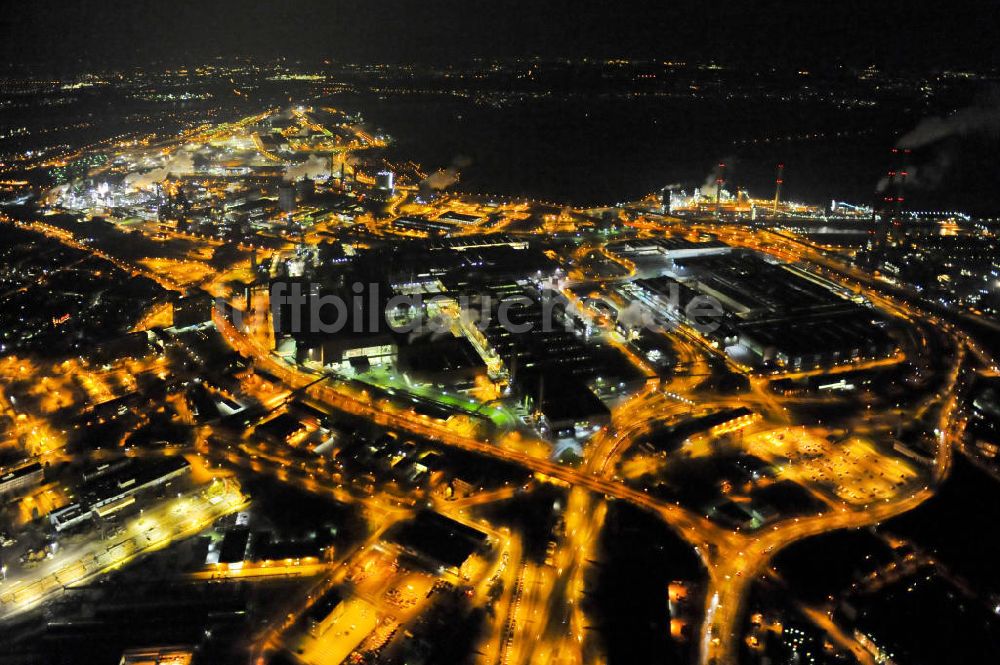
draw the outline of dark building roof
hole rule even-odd
[[[128,463],[101,477],[92,482],[85,483],[79,494],[88,498],[86,502],[92,504],[106,502],[160,480],[191,466],[183,456],[171,456],[152,460],[139,458],[130,458]]]
[[[181,328],[208,322],[212,318],[213,298],[208,292],[200,291],[179,298],[174,305],[173,312],[173,323],[175,327]]]
[[[93,357],[99,362],[109,362],[124,358],[136,358],[145,357],[152,349],[146,331],[141,331],[114,337],[98,344],[93,353]]]
[[[4,484],[12,481],[32,474],[41,472],[42,468],[41,464],[37,462],[34,462],[13,470],[0,477],[0,484]]]
[[[450,567],[459,567],[487,540],[487,534],[432,511],[422,511],[412,520],[402,525],[395,534],[396,542],[422,556],[442,565]]]
[[[481,219],[481,217],[457,212],[455,211],[447,211],[439,216],[439,219],[454,221],[462,223],[471,223]]]
[[[425,375],[446,375],[480,370],[485,371],[485,364],[470,342],[464,338],[449,337],[437,340],[417,341],[400,349],[399,360],[401,367],[405,370]]]
[[[304,618],[308,621],[318,623],[324,620],[342,601],[344,597],[343,594],[339,588],[334,587],[323,594],[305,613]]]
[[[228,564],[240,562],[246,558],[247,548],[250,537],[250,530],[245,527],[235,527],[227,531],[223,539],[220,550],[219,562]]]
[[[610,411],[596,395],[578,381],[570,378],[554,376],[546,376],[540,410],[552,427],[568,426],[578,422],[606,419],[610,417]]]
[[[277,441],[282,442],[286,440],[304,427],[303,423],[293,416],[287,413],[283,413],[272,419],[256,427],[255,434],[262,435]]]

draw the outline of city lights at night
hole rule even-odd
[[[1000,662],[1000,371],[1000,61],[984,23],[990,3],[680,3],[452,2],[124,3],[27,3],[5,10],[0,129],[0,665],[635,665],[927,665]]]

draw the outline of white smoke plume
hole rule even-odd
[[[925,118],[913,129],[898,140],[897,147],[915,149],[930,145],[952,136],[965,136],[973,134],[987,133],[995,137],[1000,135],[1000,106],[974,106],[961,109],[947,116]]]
[[[440,169],[430,174],[421,182],[421,186],[425,186],[434,190],[443,190],[458,181],[458,170],[450,167],[446,169]]]
[[[331,170],[331,161],[329,157],[319,155],[311,154],[307,160],[301,163],[287,167],[284,176],[285,179],[294,181],[306,177],[315,180],[325,180],[330,176]]]
[[[459,178],[459,171],[471,164],[471,160],[467,157],[461,156],[457,156],[452,161],[451,165],[445,169],[440,169],[427,176],[420,184],[421,189],[443,190],[457,182]]]
[[[734,155],[720,160],[706,177],[704,182],[700,188],[700,192],[703,196],[714,199],[716,195],[717,185],[717,181],[721,175],[724,177],[735,160]],[[723,163],[725,167],[721,166]]]
[[[1000,101],[960,109],[946,116],[929,117],[920,121],[916,127],[899,138],[895,146],[904,150],[930,152],[931,157],[924,162],[907,164],[903,169],[907,174],[901,182],[906,189],[933,189],[939,186],[955,161],[958,148],[949,138],[985,135],[993,139],[1000,137]],[[877,182],[876,191],[881,193],[894,184],[887,175]]]
[[[952,152],[947,150],[939,150],[932,159],[919,165],[910,164],[905,167],[906,175],[903,186],[908,189],[934,190],[940,186],[954,162],[954,156]]]
[[[67,183],[54,187],[47,192],[45,196],[45,204],[49,206],[53,206],[61,204],[62,200],[69,192],[71,188],[71,185]]]
[[[171,154],[168,159],[162,160],[161,165],[143,173],[132,173],[125,180],[125,187],[137,190],[149,189],[154,185],[163,181],[169,176],[189,175],[195,172],[194,157],[192,150],[182,150]]]

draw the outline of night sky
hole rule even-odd
[[[4,4],[1,47],[7,64],[40,63],[60,68],[143,64],[154,61],[187,62],[218,55],[385,62],[416,61],[436,63],[480,57],[528,56],[683,58],[724,62],[790,63],[809,66],[838,63],[913,68],[997,65],[999,55],[994,47],[995,3],[988,0],[952,0],[948,2],[832,0],[718,0],[714,3],[685,0],[492,0],[285,0],[269,3],[246,0],[185,0],[173,2],[30,0]]]

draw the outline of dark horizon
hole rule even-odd
[[[1,16],[6,67],[0,73],[0,636],[0,660],[58,665],[309,665],[435,663],[462,665],[716,665],[1000,662],[1000,539],[990,535],[1000,516],[1000,63],[989,26],[996,2],[866,2],[501,0],[54,2],[13,3]]]
[[[376,4],[307,0],[263,6],[230,1],[141,4],[110,0],[100,3],[18,3],[7,8],[2,18],[6,38],[2,47],[8,66],[29,66],[62,71],[168,63],[200,62],[220,56],[318,61],[447,63],[482,58],[526,57],[677,59],[782,67],[875,66],[892,70],[971,68],[982,71],[997,67],[998,57],[982,24],[991,3],[970,0],[927,6],[895,0],[874,6],[861,1],[784,3],[768,0],[730,6],[682,1],[655,7],[633,0],[607,5],[591,2],[505,0],[488,4],[441,0],[420,3],[391,1]]]

